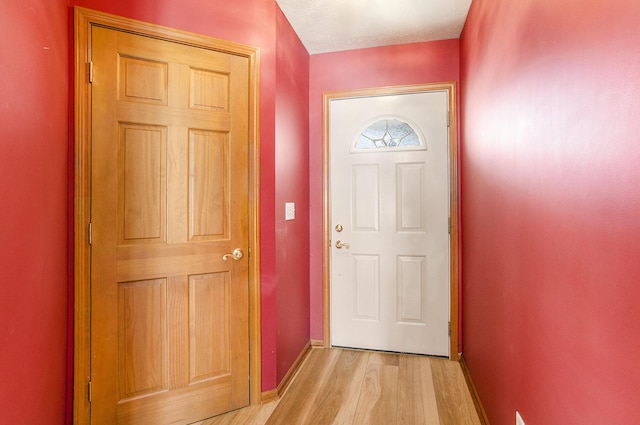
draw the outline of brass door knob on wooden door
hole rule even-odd
[[[230,257],[234,260],[238,261],[244,257],[244,253],[243,252],[240,248],[236,248],[230,253],[224,254],[222,258],[225,262],[229,256]]]

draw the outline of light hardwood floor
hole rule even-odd
[[[482,425],[459,363],[448,360],[418,356],[340,349],[314,348],[304,362],[290,386],[280,400],[257,406],[253,406],[193,424],[199,425],[411,425]]]

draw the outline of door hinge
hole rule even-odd
[[[450,337],[452,333],[451,328],[451,322],[448,322],[448,336]]]
[[[90,381],[88,381],[88,400],[90,404],[92,401],[92,382]]]
[[[88,63],[87,64],[87,72],[88,82],[91,83],[93,82],[93,65],[92,61]]]
[[[451,219],[449,216],[448,221],[448,233],[451,234]]]
[[[450,127],[450,113],[448,110],[447,115],[447,127]]]
[[[91,221],[88,225],[88,244],[91,245],[92,245],[92,225]]]

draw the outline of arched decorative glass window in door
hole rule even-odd
[[[424,141],[410,124],[397,118],[383,118],[376,121],[369,125],[357,136],[355,145],[353,145],[354,151],[389,150],[403,150],[426,149],[426,145]]]

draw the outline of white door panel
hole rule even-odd
[[[331,345],[438,355],[449,355],[448,323],[449,319],[449,174],[447,113],[448,109],[448,95],[446,90],[408,94],[332,99],[330,105],[331,224],[332,232],[331,279]],[[354,148],[358,136],[372,123],[387,118],[407,122],[427,146],[388,147],[359,150]],[[337,240],[349,244],[341,248],[336,247]],[[342,225],[342,231],[335,230],[338,225]]]

